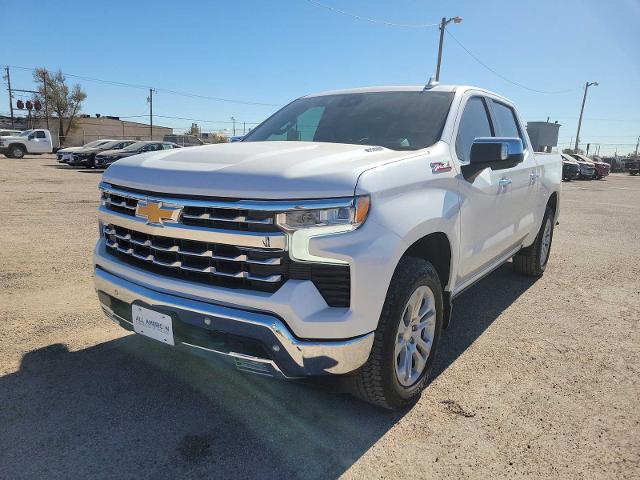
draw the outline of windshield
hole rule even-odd
[[[243,141],[249,142],[262,141],[307,141],[380,146],[395,150],[415,150],[427,147],[438,141],[453,98],[453,93],[447,92],[413,91],[357,93],[316,96],[298,99],[282,109],[248,134]]]
[[[90,148],[99,146],[104,144],[108,142],[109,141],[103,140],[96,140],[83,145],[83,148]]]
[[[102,149],[106,149],[105,150],[111,149],[115,147],[121,143],[121,141],[116,140],[114,141],[110,141],[104,142],[96,146],[97,148],[98,146]]]
[[[21,133],[17,135],[23,137],[27,137],[34,131],[32,130],[26,130]]]
[[[146,145],[147,145],[148,142],[136,142],[122,149],[122,151],[137,151]]]

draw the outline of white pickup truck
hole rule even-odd
[[[53,142],[49,130],[43,129],[34,129],[32,130],[27,130],[15,136],[6,136],[0,137],[0,152],[9,158],[23,158],[26,153],[32,154],[53,153]]]
[[[535,155],[522,122],[510,100],[485,90],[463,86],[365,88],[330,92],[303,97],[287,105],[238,142],[142,154],[113,163],[103,176],[99,214],[100,237],[94,252],[95,285],[104,313],[123,327],[193,354],[230,360],[239,370],[284,378],[341,375],[361,399],[386,408],[399,409],[416,400],[426,384],[441,334],[451,319],[453,298],[512,257],[515,272],[539,277],[544,272],[559,211],[562,162],[558,154]]]

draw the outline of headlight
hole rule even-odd
[[[366,221],[370,207],[370,197],[366,195],[356,197],[342,202],[338,201],[333,205],[328,205],[328,208],[301,208],[278,214],[275,223],[289,234],[290,242],[290,254],[294,260],[341,264],[348,263],[343,260],[317,256],[310,253],[309,248],[309,242],[311,238],[321,236],[348,232],[357,229]],[[329,199],[326,204],[332,203]]]

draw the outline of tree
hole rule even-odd
[[[35,97],[47,108],[50,114],[54,114],[58,119],[59,126],[58,133],[61,145],[64,145],[64,140],[73,126],[75,119],[80,111],[83,102],[87,97],[86,93],[82,90],[79,84],[75,84],[70,88],[67,84],[66,79],[61,70],[53,74],[49,73],[45,68],[37,68],[34,72],[33,77],[38,93]],[[65,118],[67,120],[66,129],[64,123]]]

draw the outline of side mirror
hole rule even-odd
[[[28,137],[28,140],[32,140],[36,137],[35,136],[34,134],[30,134]]]
[[[479,137],[474,140],[471,148],[469,164],[461,166],[462,173],[465,179],[473,181],[478,174],[484,169],[489,168],[496,170],[511,168],[524,160],[524,148],[520,138],[490,137]]]

